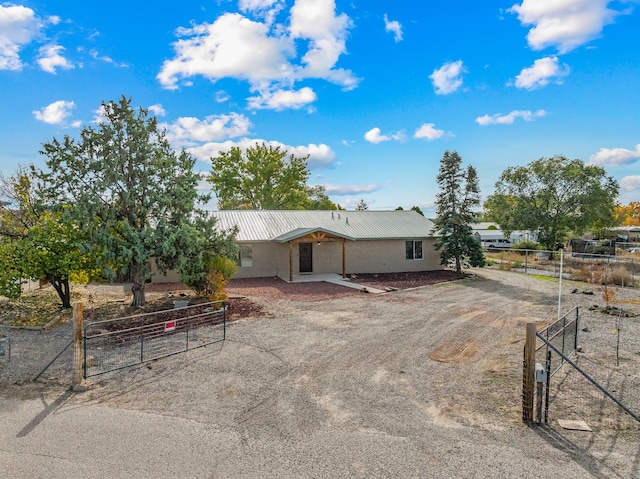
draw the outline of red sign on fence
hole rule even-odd
[[[174,331],[176,328],[176,321],[174,320],[170,321],[165,322],[165,324],[164,331],[167,332]]]

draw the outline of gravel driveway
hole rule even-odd
[[[257,293],[252,299],[264,306],[267,316],[230,323],[226,342],[93,379],[90,391],[67,398],[64,407],[100,407],[141,412],[191,421],[215,429],[217,440],[211,446],[215,459],[202,477],[488,477],[640,478],[640,443],[636,432],[566,431],[554,426],[528,428],[522,425],[520,403],[523,340],[526,322],[546,323],[557,316],[557,283],[495,270],[478,270],[479,278],[378,295],[360,294],[314,302],[267,298]],[[593,304],[595,296],[572,294],[568,285],[563,293],[563,310]],[[624,345],[636,367],[640,347],[633,343]],[[34,385],[8,387],[12,395],[28,393]],[[640,304],[635,296],[625,306],[638,312]],[[639,337],[638,321],[629,322]]]

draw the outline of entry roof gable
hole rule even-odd
[[[354,241],[356,240],[356,238],[334,231],[329,230],[322,228],[298,228],[273,239],[275,241],[283,243],[304,237],[305,236],[310,235],[314,233],[324,233],[331,236],[342,238]]]

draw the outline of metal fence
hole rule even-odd
[[[640,431],[640,399],[637,394],[640,389],[640,381],[635,374],[631,375],[616,367],[604,368],[598,358],[601,354],[591,357],[576,353],[582,349],[579,343],[579,335],[581,319],[580,309],[575,308],[544,330],[537,333],[536,362],[543,367],[546,374],[542,374],[545,384],[538,383],[536,392],[537,416],[539,421],[542,416],[547,423],[550,415],[557,420],[580,421],[600,429]]]
[[[547,365],[546,369],[550,379],[565,364],[565,357],[571,357],[576,353],[578,346],[578,338],[580,311],[577,306],[536,335],[543,340],[536,346],[536,362],[544,365],[547,362],[548,354],[551,350],[549,344],[553,346],[562,353],[562,356],[557,356],[557,360]]]
[[[512,249],[495,252],[484,252],[489,264],[493,264],[500,269],[547,276],[559,277],[562,271],[563,278],[587,282],[592,278],[594,269],[603,269],[613,282],[619,286],[635,288],[640,287],[640,254],[636,253],[614,256],[575,252],[569,252],[530,250],[525,249],[521,250]]]
[[[176,354],[224,340],[226,336],[226,302],[218,301],[189,306],[89,323],[84,326],[83,335],[83,376],[87,378],[164,357]]]

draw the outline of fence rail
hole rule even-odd
[[[640,398],[637,393],[640,382],[634,374],[619,368],[604,367],[601,357],[604,353],[589,341],[590,355],[579,354],[579,332],[583,322],[589,322],[589,317],[583,319],[580,308],[575,308],[541,331],[535,332],[530,340],[529,326],[535,330],[535,323],[528,324],[524,354],[523,387],[523,419],[526,423],[547,421],[550,415],[556,419],[589,420],[590,424],[600,429],[624,431],[640,431]],[[537,414],[534,415],[534,403]]]
[[[565,363],[564,357],[570,357],[576,353],[578,346],[579,319],[580,315],[579,308],[575,307],[564,315],[559,319],[537,334],[538,338],[543,341],[536,347],[536,362],[543,364],[547,363],[548,353],[551,345],[561,352],[560,361],[551,368],[548,372],[549,378],[556,374]],[[540,355],[544,350],[544,356]]]
[[[87,378],[179,353],[225,340],[226,336],[226,302],[218,301],[148,313],[89,323],[83,327],[83,377]]]
[[[634,288],[640,287],[640,253],[627,253],[615,256],[576,252],[565,252],[561,255],[559,251],[521,250],[512,249],[484,253],[488,260],[496,262],[496,266],[501,269],[539,275],[559,277],[562,270],[564,278],[580,281],[590,281],[594,268],[602,268],[607,272],[613,282],[619,286]],[[561,258],[563,263],[561,268]]]

